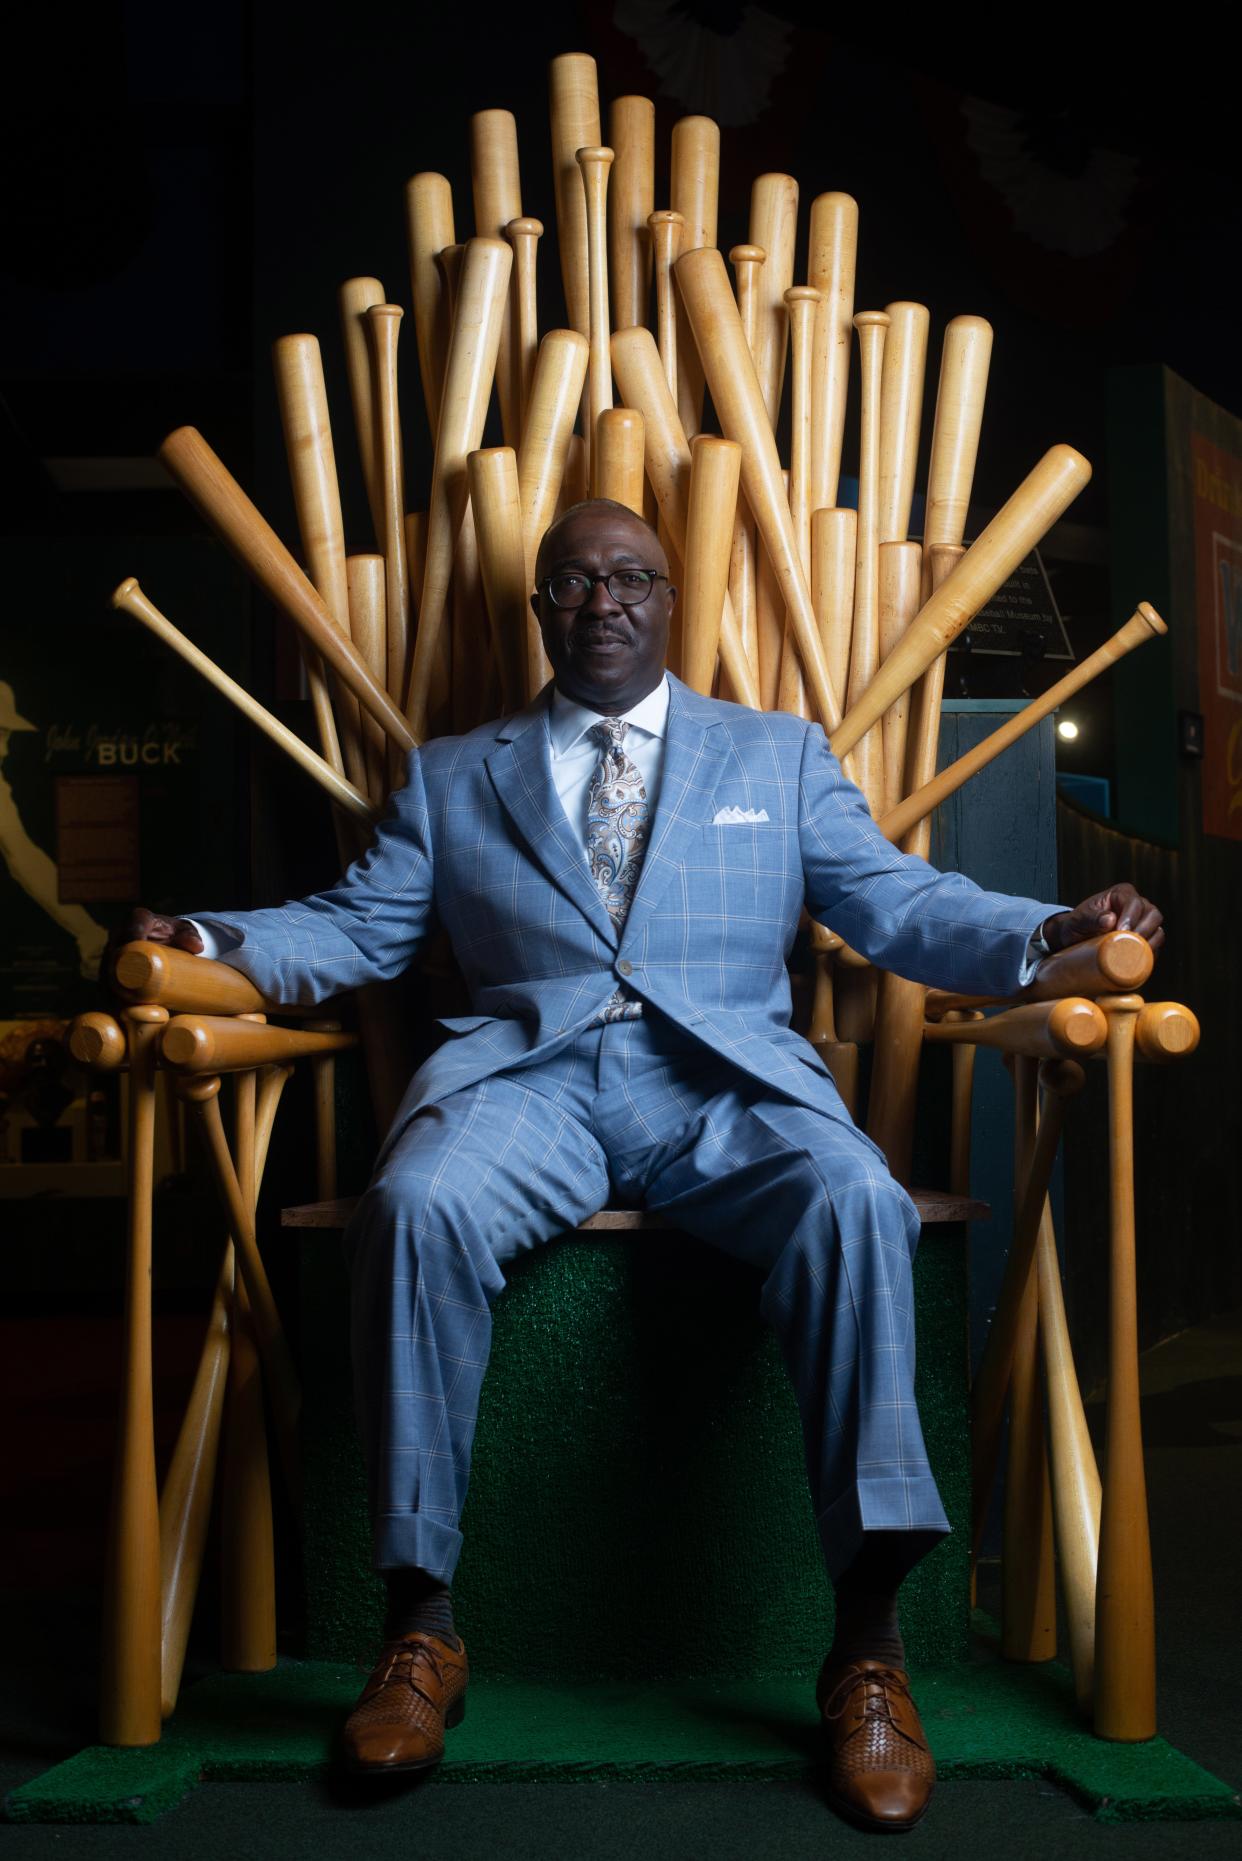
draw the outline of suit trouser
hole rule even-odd
[[[854,1558],[865,1531],[947,1532],[949,1528],[927,1460],[913,1393],[914,1345],[911,1264],[920,1231],[917,1213],[873,1146],[851,1126],[771,1094],[692,1043],[671,1024],[648,1017],[590,1028],[557,1055],[528,1068],[494,1076],[417,1113],[358,1206],[347,1236],[353,1287],[352,1331],[356,1400],[369,1477],[377,1569],[417,1565],[447,1584],[456,1566],[478,1400],[490,1345],[492,1304],[503,1287],[505,1264],[594,1214],[611,1196],[651,1211],[763,1271],[761,1311],[776,1332],[800,1409],[811,1489],[829,1575],[836,1579]]]

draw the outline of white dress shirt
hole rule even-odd
[[[570,699],[554,688],[549,718],[552,780],[567,817],[581,844],[586,858],[587,806],[590,783],[600,759],[600,748],[586,733],[604,716]],[[623,746],[641,773],[648,800],[650,818],[654,816],[662,777],[670,693],[667,676],[654,689],[623,715],[629,725]],[[1031,937],[1018,986],[1026,985],[1048,948],[1038,929]],[[204,945],[202,956],[213,958],[232,945],[221,942],[208,927],[190,919]]]
[[[567,817],[586,852],[588,796],[591,780],[600,762],[601,749],[587,734],[604,716],[554,691],[549,720],[552,780]],[[654,814],[662,777],[669,699],[669,684],[665,676],[654,690],[622,715],[629,725],[622,747],[639,770],[646,790],[650,817]]]

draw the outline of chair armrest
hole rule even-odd
[[[161,1059],[169,1069],[181,1074],[214,1074],[269,1065],[284,1066],[303,1058],[315,1058],[357,1046],[357,1036],[344,1032],[314,1032],[288,1028],[227,1016],[185,1014],[172,1017],[165,1028],[161,1042]]]
[[[137,941],[121,947],[113,967],[114,991],[124,1004],[151,1003],[166,1007],[171,1013],[232,1014],[272,1013],[288,1019],[323,1018],[334,1015],[349,992],[312,1006],[293,1006],[269,1003],[247,977],[228,964],[204,958],[161,943]]]
[[[114,990],[125,1003],[156,1003],[173,1012],[188,1011],[228,1014],[264,1012],[270,1007],[253,983],[236,968],[159,943],[141,940],[121,947],[114,964]]]
[[[974,997],[929,989],[925,1009],[928,1020],[937,1020],[949,1010],[1053,1001],[1073,997],[1095,998],[1101,995],[1138,992],[1151,974],[1155,954],[1145,939],[1130,931],[1112,931],[1049,955],[1040,963],[1028,988],[1007,997]]]

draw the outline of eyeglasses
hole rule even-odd
[[[559,609],[570,610],[582,607],[590,598],[597,584],[603,583],[614,601],[625,608],[639,605],[648,598],[656,581],[669,579],[659,572],[634,568],[622,568],[604,576],[591,576],[581,572],[566,572],[546,578],[538,587],[546,590],[553,605]]]

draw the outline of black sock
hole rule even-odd
[[[449,1588],[417,1567],[387,1569],[383,1574],[387,1596],[387,1606],[384,1631],[386,1639],[394,1639],[421,1630],[433,1633],[458,1650],[461,1645],[455,1631],[451,1592]]]
[[[836,1615],[834,1641],[824,1664],[824,1673],[857,1660],[878,1660],[901,1670],[905,1664],[905,1651],[898,1618],[898,1592],[904,1577],[939,1539],[940,1533],[894,1532],[865,1533],[859,1553],[835,1586]]]

